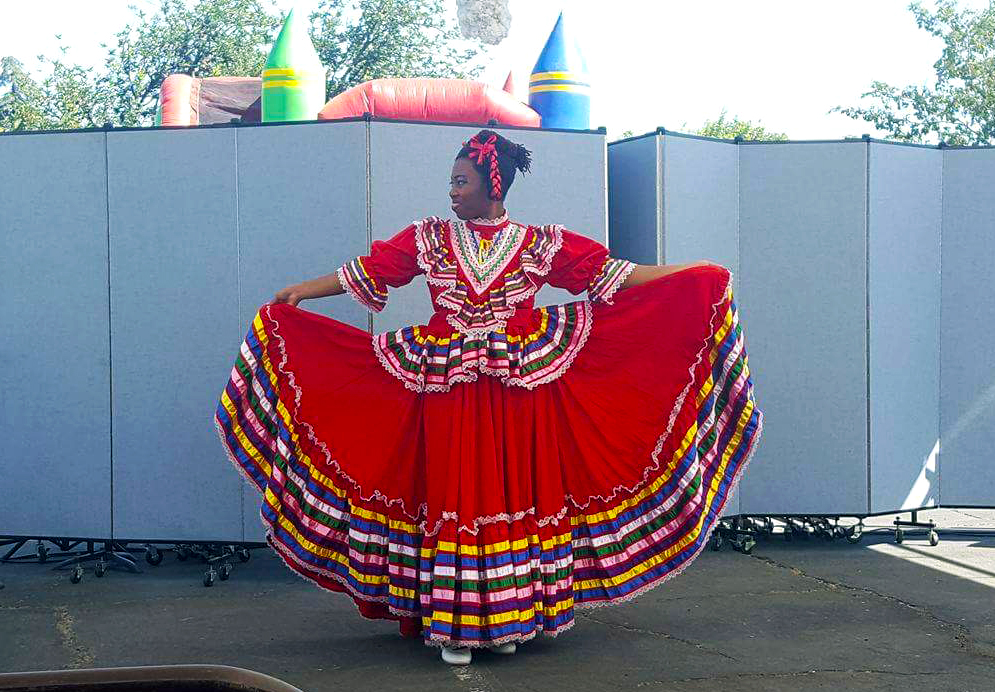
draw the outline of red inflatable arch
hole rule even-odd
[[[484,124],[493,119],[500,124],[532,126],[538,127],[541,123],[539,114],[507,92],[489,86],[483,83],[469,80],[437,78],[399,78],[395,79],[375,79],[356,86],[332,98],[318,114],[320,121],[360,116],[367,112],[376,117],[400,119]]]

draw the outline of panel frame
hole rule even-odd
[[[858,141],[814,142],[789,147],[784,144],[740,144],[740,316],[749,333],[750,366],[757,386],[757,404],[765,413],[764,439],[740,485],[740,511],[747,515],[866,515],[869,510],[869,417],[867,395],[867,143]],[[799,417],[800,412],[790,399],[796,383],[778,377],[792,357],[792,339],[806,357],[795,365],[819,391],[823,411],[835,421],[847,415],[851,424],[835,426],[852,432],[845,441],[835,428],[831,436]],[[830,235],[841,225],[840,204],[847,199],[851,205],[845,216],[848,252],[826,252],[819,233],[792,237],[782,230],[783,240],[775,243],[771,228],[817,223]],[[771,300],[776,285],[791,285],[792,319],[788,319]],[[838,344],[810,336],[803,328],[786,329],[785,325],[804,325],[812,322],[823,332],[833,329]],[[851,179],[832,174],[821,162],[828,153],[835,151]],[[823,268],[818,291],[805,255],[831,258]],[[798,454],[825,459],[825,463],[806,464],[803,472],[789,460]],[[840,492],[837,476],[840,458],[847,463],[847,488]],[[842,352],[853,356],[839,356],[840,329],[852,330]],[[818,206],[796,203],[800,195],[817,196]],[[848,284],[856,288],[849,301],[843,301]],[[828,371],[820,365],[834,358],[838,361]],[[848,357],[855,358],[858,365],[842,368]],[[800,497],[795,490],[808,487],[808,497]],[[772,201],[761,202],[765,185]],[[797,253],[793,259],[784,255],[785,249]],[[836,450],[826,451],[827,439]]]
[[[940,374],[940,507],[995,508],[995,464],[991,463],[991,441],[995,433],[995,381],[978,387],[978,374],[995,372],[995,360],[990,346],[995,315],[995,303],[988,292],[978,292],[977,285],[986,286],[995,257],[994,204],[990,189],[995,180],[995,147],[946,148],[943,152],[943,220],[941,245]]]
[[[641,136],[609,143],[607,148],[609,205],[609,240],[614,256],[642,264],[661,264],[664,227],[662,208],[662,138],[655,132]]]
[[[0,289],[5,328],[0,339],[0,353],[10,366],[0,373],[0,457],[9,462],[3,483],[4,502],[0,504],[0,536],[109,538],[112,533],[111,481],[112,445],[110,384],[111,366],[107,271],[106,136],[103,132],[45,133],[29,136],[0,137]],[[51,243],[40,242],[47,233]]]
[[[918,510],[937,506],[939,498],[938,477],[939,428],[940,246],[942,215],[942,152],[935,149],[896,146],[869,141],[868,177],[869,251],[869,322],[870,500],[869,513]]]
[[[107,135],[112,354],[114,539],[130,541],[182,542],[189,541],[238,542],[243,538],[241,478],[219,455],[219,440],[211,418],[240,341],[230,337],[238,332],[237,225],[235,182],[235,129],[199,129],[111,132]],[[199,319],[191,319],[190,308],[197,308]],[[168,447],[155,444],[172,440]]]
[[[368,253],[370,242],[369,213],[368,122],[360,121],[295,124],[279,128],[243,127],[236,128],[236,145],[239,332],[232,335],[232,356],[260,306],[272,299],[272,295],[283,286],[330,273],[355,256]],[[370,326],[370,313],[347,294],[302,302],[300,307],[368,331]],[[264,541],[266,536],[260,517],[260,495],[247,481],[241,484],[243,540]],[[223,450],[218,446],[218,456],[227,464]],[[290,239],[280,238],[282,230]]]

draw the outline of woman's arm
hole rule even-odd
[[[275,294],[273,303],[287,303],[296,307],[301,300],[342,294],[346,291],[341,285],[337,273],[333,273],[286,287]]]
[[[289,304],[296,307],[300,301],[348,293],[369,310],[379,312],[386,305],[389,287],[399,287],[407,284],[417,275],[423,272],[416,258],[418,251],[416,233],[435,218],[431,217],[411,224],[387,240],[373,240],[368,254],[355,257],[339,267],[335,272],[283,288],[275,294],[273,302]]]
[[[635,267],[619,288],[619,290],[645,283],[651,280],[681,271],[693,267],[714,265],[708,261],[703,260],[701,261],[684,264],[662,265],[663,266],[651,265],[636,265]]]

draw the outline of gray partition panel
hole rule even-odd
[[[871,513],[934,506],[938,503],[939,392],[940,245],[942,154],[938,149],[870,143],[869,166],[870,404]]]
[[[284,286],[333,272],[339,265],[368,250],[366,135],[367,125],[363,121],[263,127],[237,128],[240,318],[246,328],[259,306],[271,300],[274,293]],[[368,330],[368,311],[346,296],[302,302],[301,307]]]
[[[733,273],[735,295],[738,291],[739,263],[738,245],[739,241],[739,147],[734,143],[666,135],[661,138],[662,170],[660,198],[661,202],[662,232],[658,241],[662,264],[681,264],[706,259],[728,267]],[[739,490],[737,486],[726,503],[724,515],[739,514]]]
[[[764,438],[739,489],[742,513],[864,513],[868,510],[866,332],[865,172],[867,144],[856,143],[743,144],[740,148],[740,241],[739,313],[747,329],[751,369],[757,389],[757,404],[765,413]]]
[[[495,128],[510,139],[532,150],[532,172],[517,175],[508,195],[507,206],[512,219],[534,224],[559,223],[572,230],[607,244],[606,148],[604,135],[593,133],[570,133],[528,130],[502,130]],[[371,211],[373,239],[386,239],[414,220],[430,216],[451,217],[448,194],[452,163],[463,142],[480,129],[442,125],[375,122],[371,122]],[[432,313],[425,277],[419,277],[406,287],[393,289],[386,309],[374,317],[374,332],[380,332],[427,321]],[[545,287],[536,295],[536,306],[580,299],[562,290]]]
[[[944,150],[941,328],[941,449],[940,460],[941,476],[940,503],[945,506],[995,506],[995,455],[992,442],[995,438],[995,352],[992,348],[995,336],[995,301],[992,297],[991,280],[992,267],[995,261],[995,149]]]
[[[657,133],[637,138],[610,143],[608,147],[609,213],[609,237],[613,255],[638,263],[651,265],[660,263],[662,256],[662,243],[663,219],[660,199],[662,192],[660,181],[662,175],[660,149],[663,140]]]
[[[0,535],[23,535],[109,538],[111,533],[109,377],[105,136],[102,132],[0,137],[0,351],[5,366],[0,372],[0,458],[4,463],[3,500],[0,504]]]
[[[211,419],[238,347],[242,325],[238,315],[235,166],[235,128],[211,129],[119,132],[108,134],[113,405],[114,533],[117,537],[168,540],[242,540],[241,480],[219,453],[219,440]]]
[[[662,264],[680,264],[706,259],[730,268],[738,277],[739,149],[736,143],[674,136],[663,136],[663,223]]]
[[[238,195],[238,245],[240,298],[238,333],[232,334],[228,342],[232,362],[238,345],[260,305],[268,302],[281,287],[330,273],[346,261],[368,251],[366,122],[340,123],[314,123],[273,127],[245,127],[237,129]],[[369,329],[368,311],[346,295],[303,302],[300,307],[364,329]],[[263,540],[264,533],[259,518],[260,497],[255,487],[243,484],[245,540]],[[216,455],[227,464],[223,450],[217,445]]]

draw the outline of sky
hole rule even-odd
[[[688,132],[719,116],[722,110],[795,139],[838,138],[866,133],[886,137],[864,122],[828,112],[832,107],[856,105],[875,79],[895,85],[931,84],[943,42],[917,27],[906,0],[738,0],[619,0],[613,3],[591,0],[510,0],[512,23],[508,38],[491,50],[481,79],[500,88],[509,70],[513,72],[519,98],[526,100],[529,74],[561,9],[584,54],[592,83],[591,127],[606,126],[612,139],[627,131],[639,134],[659,127]],[[81,64],[96,65],[104,56],[99,44],[107,41],[132,17],[127,5],[155,8],[155,0],[48,0],[40,3],[0,0],[0,55],[13,55],[33,69],[37,54],[57,55],[60,45],[69,46],[68,58]],[[318,0],[276,0],[280,9],[310,12]],[[988,0],[960,0],[962,7],[987,7]]]

